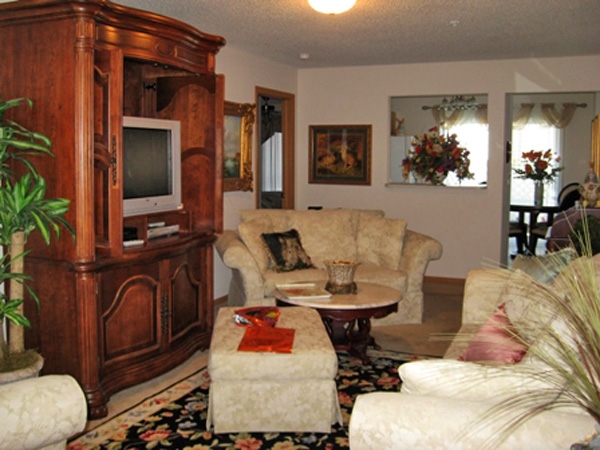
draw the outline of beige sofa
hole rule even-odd
[[[508,396],[539,387],[540,380],[532,377],[525,367],[514,368],[525,364],[536,373],[542,363],[527,355],[516,366],[508,365],[495,366],[456,360],[468,346],[471,337],[502,303],[511,306],[514,315],[521,313],[516,306],[519,300],[510,284],[515,280],[510,272],[497,269],[475,269],[468,274],[465,287],[461,330],[452,342],[443,359],[415,361],[401,365],[398,371],[403,383],[400,393],[372,393],[359,396],[352,411],[349,433],[351,450],[392,449],[452,450],[481,449],[485,441],[498,431],[489,423],[475,430],[476,421],[492,406]],[[595,421],[585,411],[572,408],[543,412],[514,431],[501,445],[492,447],[499,450],[525,449],[566,449],[593,432]],[[595,260],[597,274],[600,274],[600,257]]]
[[[0,449],[41,450],[54,450],[65,449],[68,438],[84,429],[87,416],[87,405],[84,393],[73,377],[66,375],[48,375],[0,385]]]
[[[371,210],[337,209],[311,210],[240,210],[240,224],[236,231],[226,230],[218,239],[215,246],[225,265],[233,270],[228,299],[228,306],[274,305],[273,294],[276,285],[296,282],[328,280],[324,260],[357,260],[361,263],[356,272],[354,280],[381,284],[398,289],[404,294],[397,312],[385,318],[376,320],[375,324],[422,323],[423,299],[422,285],[425,272],[430,261],[439,259],[442,254],[442,244],[433,238],[407,229],[405,220],[385,218],[383,211]],[[313,268],[280,272],[274,270],[268,249],[262,237],[263,233],[283,232],[297,229],[303,248],[313,264]]]

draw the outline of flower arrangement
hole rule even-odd
[[[439,135],[437,125],[421,136],[415,135],[412,144],[412,148],[402,162],[403,172],[403,178],[407,180],[411,172],[416,176],[434,184],[442,184],[448,173],[454,172],[459,180],[472,179],[474,175],[469,171],[470,165],[469,152],[466,148],[460,147],[455,133],[449,136]]]
[[[555,157],[550,149],[544,151],[531,151],[522,153],[522,160],[524,164],[524,168],[513,168],[514,172],[522,179],[529,179],[540,182],[550,182],[554,180],[558,173],[564,169],[563,167],[552,167],[553,163],[559,164],[561,157]]]

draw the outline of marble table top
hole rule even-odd
[[[357,282],[357,294],[336,294],[327,299],[290,299],[277,290],[274,291],[274,297],[288,304],[309,307],[319,309],[333,309],[340,310],[377,308],[397,303],[401,300],[402,295],[400,291],[389,287],[377,284],[364,282]],[[327,284],[323,281],[307,281],[307,283],[313,283],[323,288]]]

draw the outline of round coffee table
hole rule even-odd
[[[386,286],[372,283],[357,282],[357,294],[336,294],[327,299],[289,299],[276,289],[274,295],[279,306],[301,306],[313,308],[320,314],[335,349],[341,351],[346,351],[360,358],[365,363],[371,363],[366,353],[368,345],[380,349],[370,334],[371,325],[370,318],[382,318],[396,311],[402,295],[400,291]],[[324,287],[326,282],[314,282],[317,286]]]

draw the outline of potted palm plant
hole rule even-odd
[[[30,327],[30,321],[25,317],[23,305],[26,290],[39,307],[39,298],[26,283],[31,278],[24,273],[25,245],[30,232],[38,231],[48,246],[53,232],[58,239],[63,226],[74,236],[74,231],[64,217],[69,209],[69,200],[65,199],[46,198],[46,181],[37,171],[34,164],[28,158],[34,156],[54,156],[50,149],[51,141],[42,134],[29,130],[15,122],[5,118],[5,113],[10,109],[24,104],[32,107],[31,99],[19,98],[6,101],[0,100],[0,241],[3,251],[0,261],[0,291],[0,324],[7,322],[8,330],[8,339],[0,331],[0,374],[7,374],[4,378],[9,381],[22,376],[12,374],[25,371],[25,376],[30,376],[28,367],[34,366],[33,373],[39,372],[43,361],[35,350],[25,350],[23,327]],[[25,169],[20,171],[21,175],[12,169],[19,164]],[[10,290],[5,292],[8,283]]]

